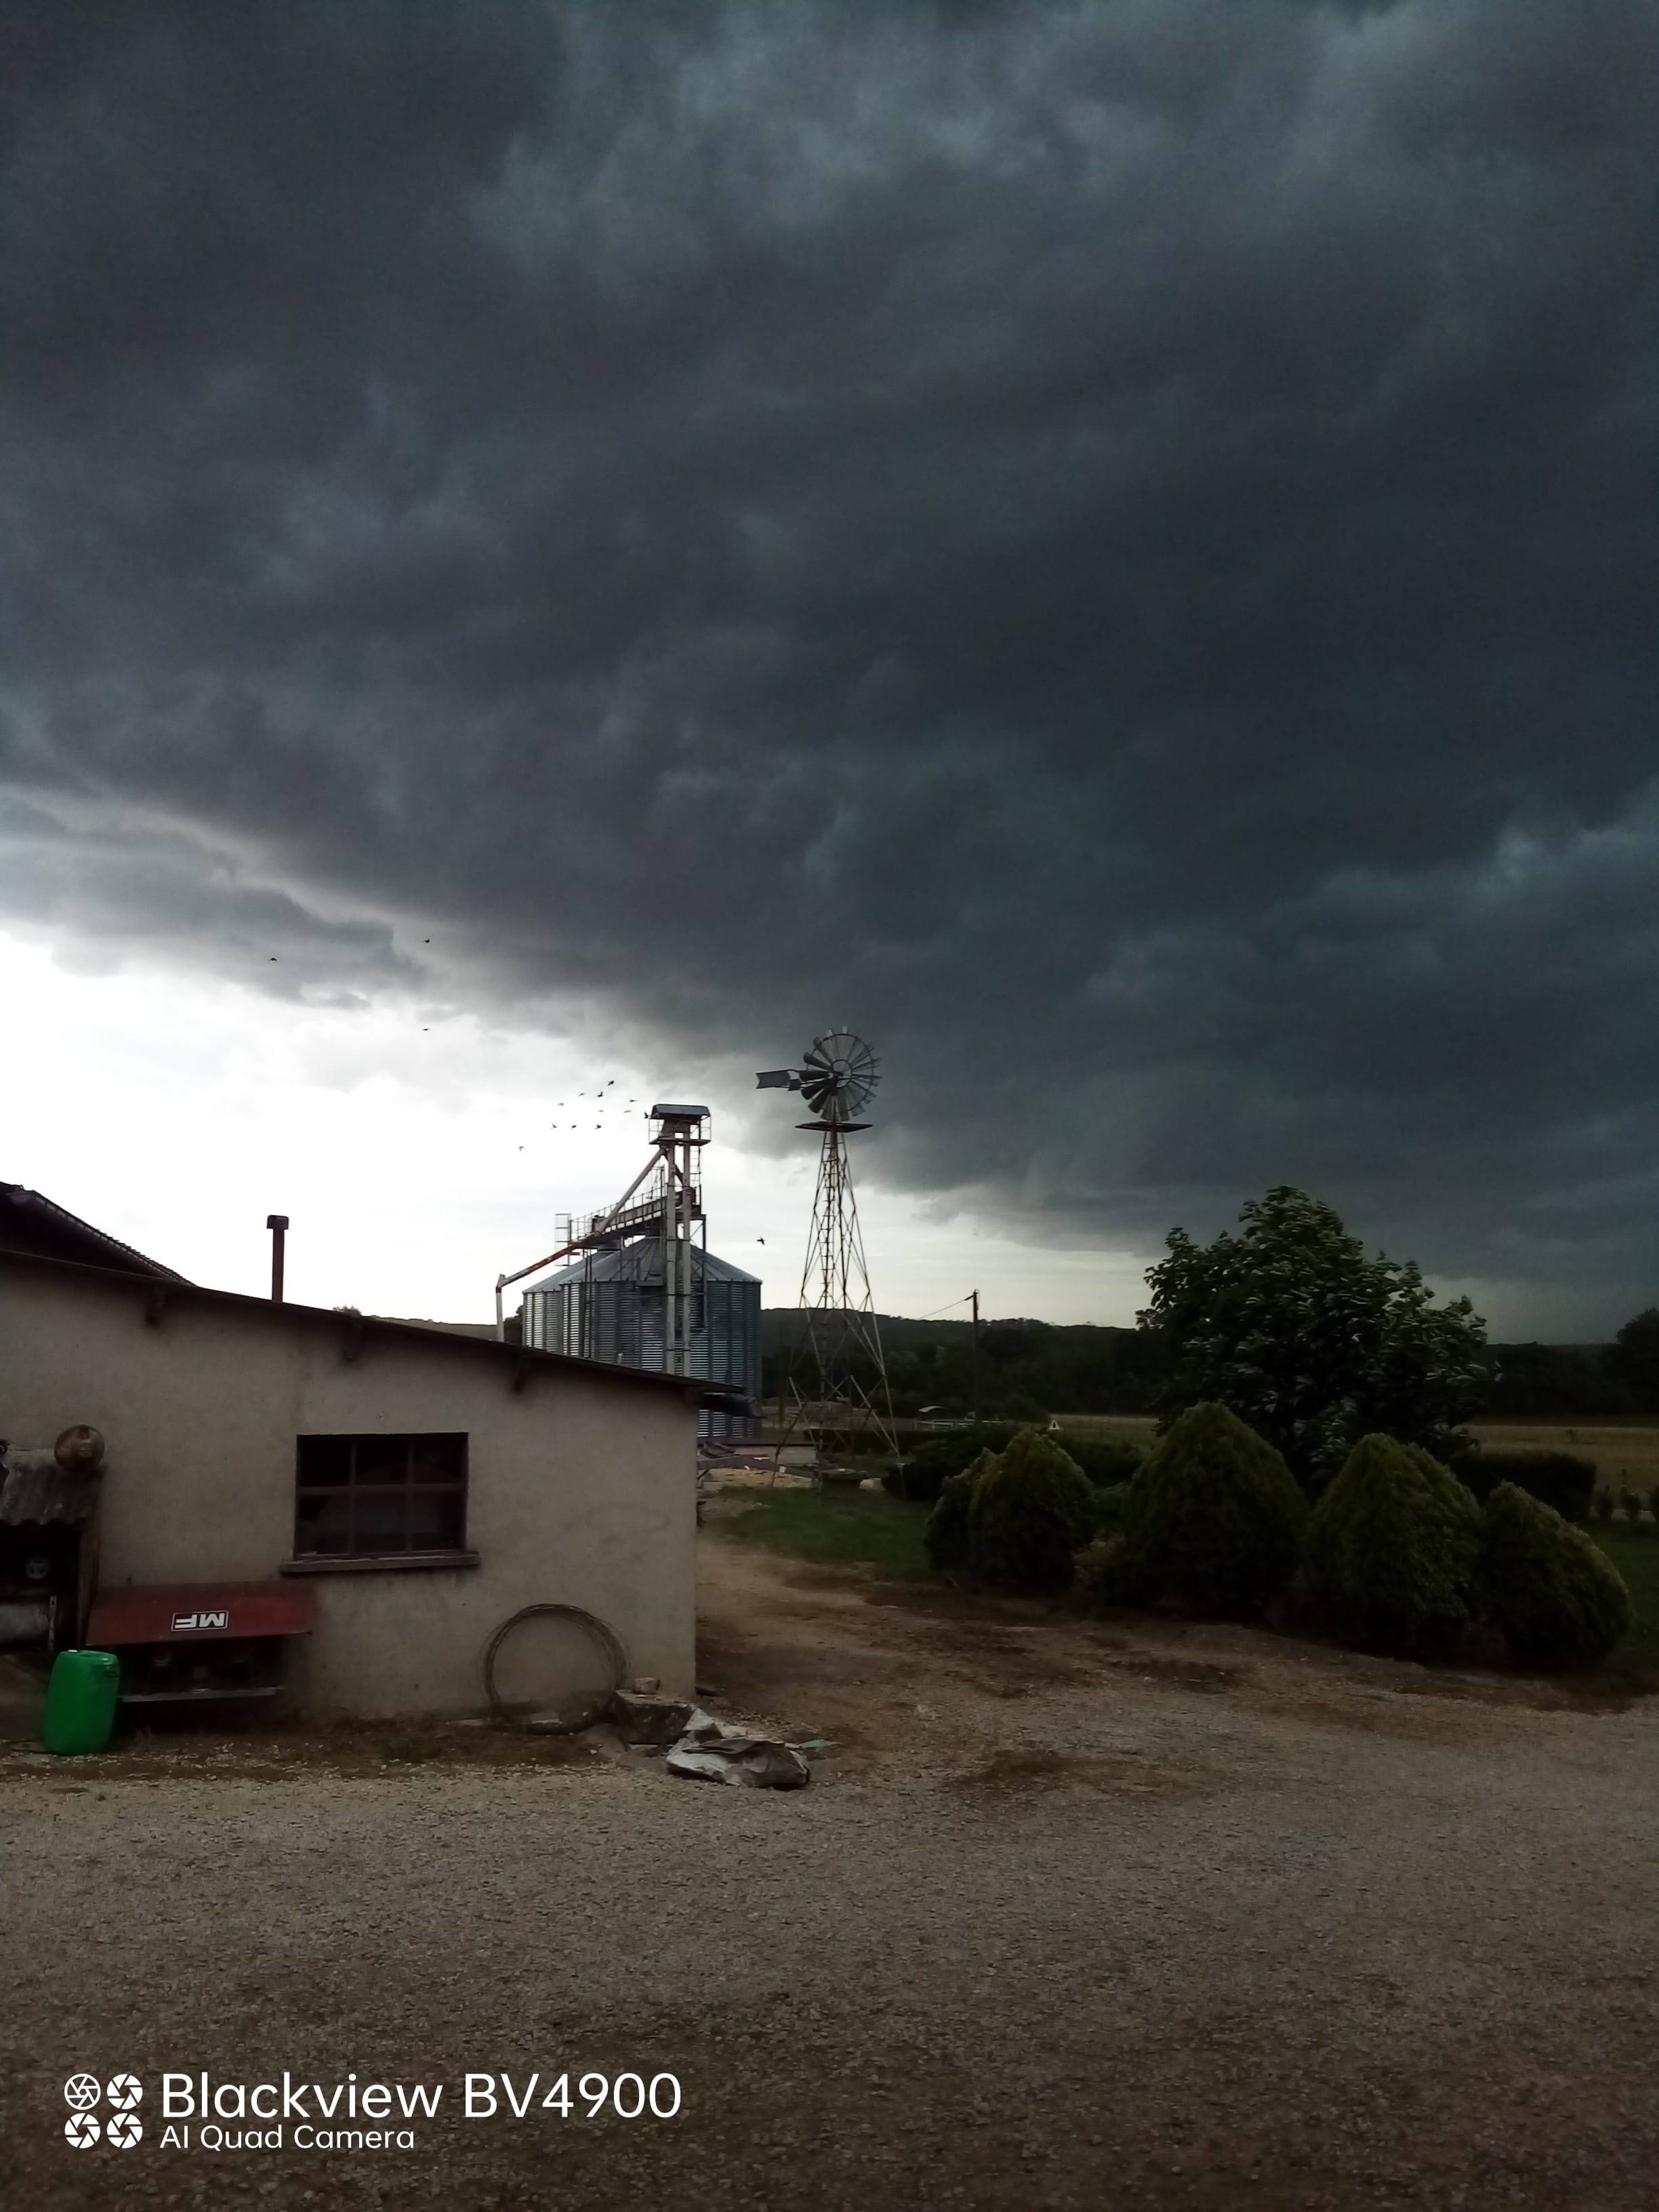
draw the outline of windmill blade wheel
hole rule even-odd
[[[853,1120],[863,1109],[876,1088],[880,1062],[870,1046],[855,1034],[845,1029],[829,1031],[815,1038],[804,1056],[802,1091],[812,1108],[826,1120],[844,1121]]]

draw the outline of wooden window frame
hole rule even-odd
[[[433,1432],[316,1432],[296,1437],[294,1564],[305,1566],[350,1565],[359,1563],[411,1564],[434,1560],[470,1559],[465,1546],[469,1498],[469,1437],[466,1431]],[[417,1499],[459,1499],[459,1518],[456,1542],[436,1547],[413,1544],[413,1505]],[[340,1550],[304,1549],[306,1506],[342,1498],[348,1500],[346,1547]],[[358,1540],[358,1504],[367,1500],[383,1509],[388,1499],[403,1500],[403,1542],[389,1545],[383,1532],[376,1532],[373,1543]],[[348,1448],[345,1480],[323,1482],[307,1479],[307,1448],[310,1444]],[[359,1480],[359,1448],[371,1446],[380,1459],[395,1445],[403,1447],[403,1476],[398,1480]],[[414,1474],[416,1453],[421,1448],[441,1447],[457,1471],[440,1477]]]

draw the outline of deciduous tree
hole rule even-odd
[[[1485,1381],[1485,1325],[1466,1297],[1438,1304],[1415,1263],[1369,1255],[1332,1208],[1293,1188],[1281,1185],[1242,1208],[1240,1231],[1200,1247],[1180,1227],[1168,1237],[1169,1256],[1148,1271],[1152,1299],[1138,1320],[1166,1340],[1172,1371],[1161,1410],[1164,1431],[1186,1407],[1209,1400],[1224,1404],[1276,1448],[1310,1490],[1322,1488],[1361,1437],[1378,1431],[1422,1445],[1439,1457],[1455,1447],[1459,1425],[1477,1408]]]

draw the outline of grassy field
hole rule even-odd
[[[733,1540],[823,1564],[866,1565],[884,1574],[913,1580],[930,1573],[921,1537],[931,1507],[896,1498],[883,1492],[833,1488],[823,1491],[768,1489],[728,1492],[708,1515],[709,1530]]]
[[[1528,1422],[1479,1423],[1471,1425],[1480,1442],[1494,1451],[1559,1451],[1570,1453],[1595,1463],[1600,1481],[1618,1487],[1626,1482],[1642,1492],[1659,1483],[1659,1419],[1647,1423],[1578,1420],[1568,1425]]]
[[[1659,1680],[1659,1532],[1649,1528],[1635,1532],[1619,1525],[1593,1525],[1589,1533],[1621,1573],[1631,1592],[1634,1620],[1630,1632],[1610,1657],[1608,1665],[1616,1671],[1639,1675],[1651,1681]]]
[[[859,1489],[730,1491],[710,1511],[706,1523],[712,1534],[820,1565],[864,1565],[881,1574],[908,1580],[926,1578],[931,1571],[921,1540],[930,1507]],[[1635,1617],[1632,1631],[1608,1662],[1612,1671],[1659,1681],[1659,1530],[1646,1523],[1636,1531],[1617,1524],[1595,1524],[1589,1532],[1619,1569],[1631,1590]],[[1529,1431],[1528,1446],[1542,1448],[1535,1440],[1554,1431]]]
[[[1081,1437],[1101,1441],[1123,1441],[1145,1448],[1152,1443],[1156,1431],[1156,1419],[1152,1415],[1066,1414],[1056,1416],[1063,1431],[1073,1431]]]

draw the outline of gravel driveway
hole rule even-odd
[[[0,2015],[10,2202],[34,2208],[240,2204],[622,2208],[1048,2206],[1650,2208],[1657,2200],[1659,1709],[1589,1710],[1563,1694],[1352,1660],[1238,1631],[1106,1630],[769,1562],[705,1535],[705,1670],[731,1711],[836,1739],[807,1790],[775,1796],[670,1780],[658,1761],[617,1747],[495,1765],[476,1732],[134,1748],[94,1763],[0,1759],[4,1915]],[[446,2085],[412,2148],[299,2148],[290,2118],[282,2149],[163,2147],[161,2075],[202,2073],[215,2084]],[[139,2075],[144,2140],[127,2149],[65,2142],[65,2076]],[[562,2073],[678,2077],[678,2118],[563,2117],[539,2101]],[[464,2117],[464,2076],[506,2072],[526,2114]]]

